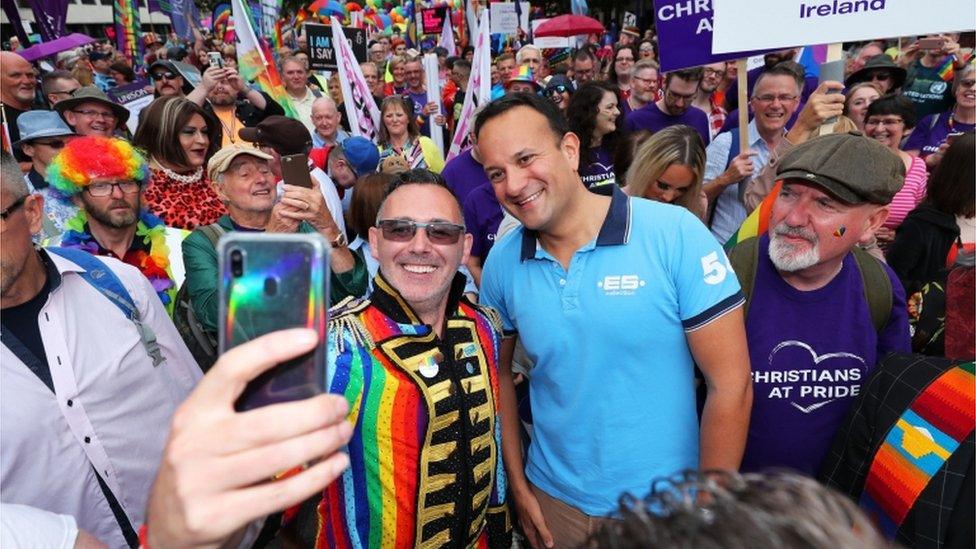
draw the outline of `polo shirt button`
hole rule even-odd
[[[563,286],[566,284],[566,280],[563,278],[562,277],[559,281],[559,283],[562,287]]]
[[[87,435],[84,439],[85,443],[90,443],[91,441],[90,437],[88,436]]]
[[[74,406],[73,405],[73,401],[72,399],[68,399],[67,401],[67,405],[70,407]]]

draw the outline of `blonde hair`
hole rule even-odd
[[[630,196],[644,197],[648,187],[653,184],[672,164],[679,164],[688,167],[694,175],[694,181],[674,203],[684,207],[696,215],[701,217],[700,194],[704,172],[705,158],[705,148],[702,139],[696,130],[686,125],[675,125],[663,129],[655,133],[642,144],[638,148],[625,179],[627,183],[625,190]]]

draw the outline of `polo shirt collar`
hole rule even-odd
[[[610,194],[611,203],[606,217],[597,236],[595,244],[598,247],[603,246],[622,245],[627,243],[630,233],[631,211],[629,198],[616,184],[597,187],[589,192],[600,194]],[[538,236],[536,231],[528,229],[523,229],[521,251],[521,261],[535,258],[538,246]]]

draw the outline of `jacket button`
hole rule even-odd
[[[68,399],[67,401],[67,405],[70,407],[74,406],[73,405],[73,401],[72,399]]]
[[[84,442],[86,443],[90,443],[91,440],[89,436],[85,436],[87,437],[84,437]]]

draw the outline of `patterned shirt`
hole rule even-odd
[[[192,230],[199,226],[215,223],[222,215],[226,214],[226,209],[205,175],[197,183],[182,183],[171,178],[162,170],[151,168],[151,180],[143,191],[143,206],[151,213],[161,218],[167,226],[188,230]]]

